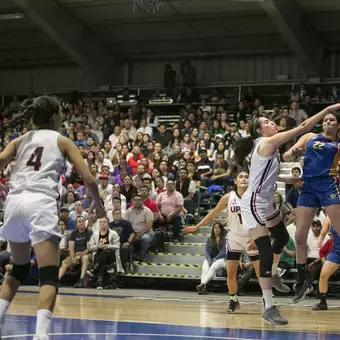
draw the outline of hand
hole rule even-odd
[[[298,155],[302,152],[305,151],[301,148],[294,148],[290,150],[292,151],[291,152],[292,156],[294,156]]]
[[[105,249],[104,244],[101,244],[97,245],[97,248],[100,249],[104,249],[104,247]]]
[[[244,270],[244,263],[243,262],[239,262],[240,269],[243,270]]]
[[[313,266],[313,262],[311,263],[307,266],[307,270],[310,271],[311,271]]]
[[[196,226],[184,226],[182,230],[183,235],[184,234],[193,233],[199,230],[200,228]]]
[[[74,265],[78,265],[80,263],[80,259],[78,257],[74,257],[72,261],[73,266]]]
[[[327,111],[335,110],[334,111],[340,110],[340,103],[338,103],[327,107]]]
[[[122,245],[122,247],[129,247],[130,243],[128,242],[124,242]]]
[[[139,241],[141,237],[141,235],[137,233],[136,234],[134,240],[137,241]]]
[[[213,263],[212,259],[211,261],[208,261],[209,266],[210,268]]]
[[[256,251],[257,249],[256,245],[254,240],[252,240],[248,243],[248,247],[247,250],[250,251]]]
[[[107,217],[106,216],[106,212],[103,204],[102,204],[98,207],[96,207],[96,214],[97,218]]]
[[[212,180],[210,181],[215,181],[217,178],[218,177],[214,175],[213,176],[212,175],[210,179]]]

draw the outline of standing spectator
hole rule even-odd
[[[103,132],[101,130],[100,126],[100,122],[97,120],[95,120],[93,125],[92,134],[93,132],[96,136],[99,143],[100,144],[102,144],[104,137]]]
[[[82,217],[77,217],[76,221],[77,225],[77,229],[72,232],[70,238],[69,245],[69,249],[70,255],[62,263],[62,265],[59,271],[59,281],[64,276],[68,268],[80,264],[82,265],[80,277],[74,287],[75,288],[84,288],[84,278],[86,274],[89,264],[90,264],[89,257],[88,243],[92,235],[92,233],[89,229],[85,228],[85,219]]]
[[[147,119],[143,118],[142,120],[141,118],[140,126],[137,130],[137,133],[142,133],[143,135],[145,134],[152,138],[153,134],[153,130],[151,126],[147,124]]]
[[[174,240],[178,241],[182,228],[182,224],[181,213],[183,209],[184,201],[183,197],[181,193],[175,190],[175,183],[173,180],[169,179],[166,184],[166,191],[159,194],[157,198],[156,202],[161,213],[160,218],[160,223],[164,222],[172,225],[174,229]]]
[[[171,142],[172,138],[171,134],[167,130],[165,125],[163,124],[162,123],[159,127],[159,131],[154,134],[153,140],[156,142],[161,144],[162,148],[163,149],[167,147],[168,147]]]
[[[153,131],[153,134],[157,132],[158,127],[159,123],[158,121],[158,117],[154,115],[153,111],[150,109],[148,109],[146,115],[147,126],[151,127]],[[151,134],[150,137],[152,136]]]
[[[153,219],[153,214],[150,209],[143,205],[143,197],[138,194],[134,196],[133,201],[134,205],[126,211],[125,219],[129,221],[132,225],[135,235],[134,242],[134,246],[139,245],[141,250],[136,254],[136,258],[138,261],[142,261],[146,254],[154,239],[154,233],[152,229]]]

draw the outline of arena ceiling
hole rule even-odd
[[[163,0],[160,10],[156,15],[132,10],[132,0],[0,0],[0,68],[14,68],[71,63],[77,63],[82,67],[103,77],[105,73],[115,70],[111,60],[118,62],[126,60],[188,58],[195,56],[206,56],[265,53],[282,53],[292,51],[298,56],[310,73],[317,73],[323,58],[323,53],[340,48],[340,0]]]

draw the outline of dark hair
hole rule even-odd
[[[77,216],[76,218],[76,222],[77,224],[79,219],[83,219],[85,222],[85,218],[82,216]]]
[[[18,113],[8,122],[8,126],[11,127],[15,126],[24,120],[32,118],[33,124],[39,127],[45,126],[50,124],[52,116],[60,111],[60,103],[57,98],[46,96],[41,96],[31,101],[32,100],[27,100],[23,102],[20,108]]]
[[[139,198],[143,199],[143,197],[139,194],[135,194],[133,197],[134,200],[139,197]]]
[[[291,169],[292,173],[295,169],[296,170],[300,173],[298,174],[301,174],[301,170],[300,167],[294,167]]]
[[[185,171],[188,175],[188,171],[187,168],[183,167],[178,170],[180,171]]]
[[[239,138],[239,139],[235,141],[235,150],[234,148],[235,155],[233,159],[233,164],[239,166],[248,168],[250,164],[246,164],[245,161],[246,157],[250,154],[253,148],[254,144],[254,139],[258,138],[260,136],[257,131],[260,127],[261,122],[260,119],[262,117],[259,117],[249,122],[249,131],[251,136],[243,138]]]
[[[112,201],[115,200],[119,200],[117,201],[121,202],[121,198],[119,197],[112,197]]]
[[[142,185],[140,189],[140,190],[144,188],[148,190],[149,191],[150,191],[149,187],[145,185]]]
[[[213,225],[211,235],[209,241],[209,245],[211,246],[216,245],[220,247],[222,247],[224,242],[225,242],[225,235],[226,233],[223,224],[220,222],[215,222]],[[219,242],[220,243],[217,243],[216,238],[216,236],[214,232],[214,226],[217,225],[220,227],[221,231]]]
[[[321,227],[321,221],[319,220],[313,220],[312,225],[313,226],[314,225],[318,225],[316,226]]]

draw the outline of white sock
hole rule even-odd
[[[236,302],[238,301],[237,294],[233,294],[235,295],[230,295],[230,299]]]
[[[278,261],[277,263],[273,263],[272,266],[272,276],[278,275],[277,274]]]
[[[265,304],[265,308],[267,309],[274,305],[272,293],[272,290],[263,290],[262,293],[263,293],[263,297]]]
[[[4,299],[0,299],[0,320],[1,320],[7,311],[10,305],[10,302]]]
[[[45,336],[49,333],[52,316],[52,312],[48,310],[44,309],[42,309],[37,311],[37,318],[36,331],[36,335]]]

